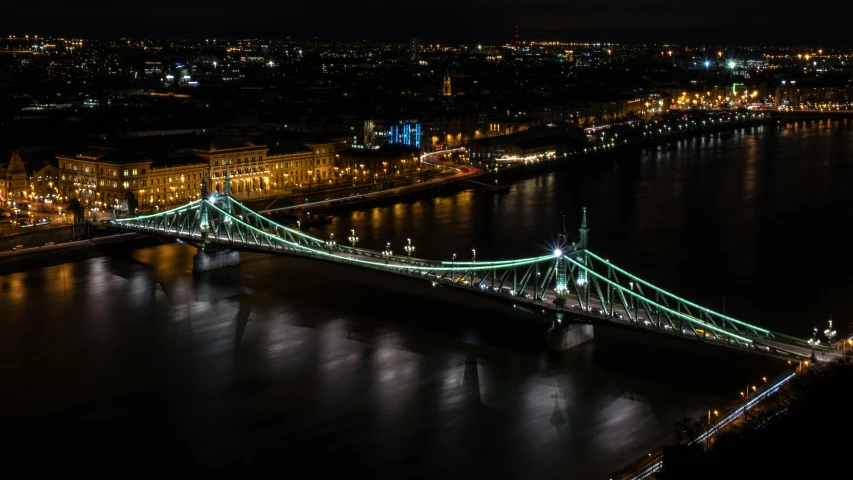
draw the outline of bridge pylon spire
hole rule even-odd
[[[556,295],[555,304],[560,308],[565,305],[567,296],[567,263],[563,256],[563,252],[567,247],[568,238],[565,221],[565,215],[562,213],[562,232],[558,236],[558,246],[554,253],[556,258],[555,270],[556,274],[556,286],[555,284]]]
[[[199,227],[201,235],[201,249],[204,250],[209,242],[208,236],[209,230],[209,211],[207,201],[208,203],[208,194],[207,171],[205,170],[203,174],[200,197],[201,201],[198,214],[199,216]]]
[[[587,264],[585,251],[588,246],[588,240],[589,230],[587,222],[587,208],[583,206],[583,213],[581,225],[579,229],[579,239],[575,248],[576,251],[581,251],[580,255],[577,255],[576,260],[583,265]],[[586,269],[579,269],[577,279],[579,293],[582,290],[588,293],[588,282]]]
[[[201,188],[200,197],[202,200],[206,200],[208,197],[208,189],[207,174],[207,170],[203,171],[203,176],[201,184]]]
[[[579,229],[579,236],[578,249],[586,249],[588,246],[588,240],[589,230],[587,222],[587,207],[583,207],[583,212],[582,221],[581,225]]]
[[[225,175],[225,181],[223,191],[225,196],[226,196],[230,197],[231,193],[230,172],[230,168],[226,166]]]

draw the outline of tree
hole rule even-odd
[[[677,442],[682,443],[688,442],[694,439],[702,432],[703,424],[701,420],[693,418],[689,416],[683,416],[676,421],[673,427],[673,433]]]
[[[138,201],[135,196],[130,190],[125,194],[125,198],[128,210],[128,215],[136,215],[138,208]]]
[[[84,214],[85,210],[84,208],[77,199],[72,199],[69,203],[67,210],[73,213],[73,219],[74,223],[81,223],[85,221],[85,217]]]

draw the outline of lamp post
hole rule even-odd
[[[415,251],[415,247],[411,244],[411,240],[409,237],[407,240],[407,244],[404,248],[407,254],[407,256],[411,257],[412,253]]]
[[[454,252],[452,255],[452,268],[456,269],[455,268],[455,265],[456,255]]]
[[[472,261],[475,262],[476,262],[476,249],[472,249]]]
[[[386,263],[387,265],[392,255],[391,247],[391,243],[387,241],[386,246],[386,250],[382,252],[383,254],[386,258]]]
[[[719,414],[717,410],[713,410],[710,407],[708,410],[708,430],[710,433],[711,423],[711,416],[712,410],[716,417]],[[705,439],[706,445],[706,450],[708,450],[710,446],[710,440],[711,436],[712,435],[708,434]]]
[[[351,235],[348,239],[353,247],[355,247],[358,241],[358,238],[355,234],[355,232],[353,228],[351,231]]]
[[[330,236],[330,240],[329,240],[325,242],[327,247],[330,251],[333,250],[336,245],[336,243],[334,240],[334,233],[331,233]]]
[[[748,415],[747,417],[748,409],[748,405],[750,389],[751,388],[753,392],[756,391],[756,387],[754,386],[751,387],[747,384],[745,391],[740,394],[745,398],[744,411],[744,428],[748,420]]]

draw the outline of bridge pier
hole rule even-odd
[[[199,249],[197,253],[193,258],[193,272],[196,273],[208,271],[226,267],[236,266],[240,264],[240,256],[239,251],[233,250],[207,250]]]
[[[558,320],[554,322],[548,333],[548,350],[552,352],[560,352],[570,349],[594,339],[594,330],[592,325],[588,324],[564,324],[561,321],[562,314],[558,314]]]

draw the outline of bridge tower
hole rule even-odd
[[[587,223],[587,208],[584,206],[582,221],[579,231],[579,241],[575,246],[575,250],[581,252],[575,259],[580,263],[586,265],[586,256],[584,251],[588,248],[588,241],[589,229]],[[577,286],[579,291],[588,288],[587,272],[583,269],[579,269],[578,273]]]
[[[587,225],[587,208],[584,206],[583,211],[582,222],[579,231],[579,236],[578,249],[586,249],[588,246],[588,241],[589,229]]]
[[[225,175],[225,181],[223,189],[223,195],[228,198],[223,203],[223,208],[228,214],[232,214],[231,202],[227,200],[230,199],[231,193],[231,189],[230,168],[226,166]]]
[[[212,244],[210,236],[210,198],[208,187],[207,171],[204,171],[201,186],[199,212],[199,222],[201,233],[201,241],[196,254],[193,258],[193,272],[197,273],[240,264],[240,256],[238,251],[227,248],[218,248]],[[230,194],[230,178],[226,169],[226,184],[225,189],[226,195]],[[230,202],[226,199],[224,206],[230,214]]]
[[[201,190],[200,197],[202,202],[199,208],[201,237],[201,250],[207,250],[207,246],[209,243],[208,233],[209,235],[209,211],[207,201],[208,197],[207,176],[207,171],[203,171],[203,176],[201,184]]]
[[[563,323],[565,312],[558,310],[556,314],[556,320],[548,332],[548,349],[552,352],[561,352],[594,339],[594,329],[592,324],[581,324]],[[562,233],[557,236],[560,244],[554,253],[556,258],[555,268],[556,272],[556,296],[555,303],[560,310],[565,305],[568,294],[568,263],[563,255],[568,249],[568,235],[563,216]],[[576,254],[574,260],[584,265],[588,264],[585,250],[587,246],[589,230],[587,224],[586,209],[584,206],[582,222],[579,229],[580,237],[578,242],[571,245]],[[589,303],[589,287],[586,271],[579,267],[576,287],[578,297],[584,299],[581,303],[586,307]]]
[[[567,263],[563,257],[563,252],[566,247],[568,240],[567,231],[565,221],[565,217],[563,214],[562,219],[562,232],[558,236],[558,246],[554,253],[556,258],[556,287],[555,285],[556,295],[555,304],[559,307],[565,306],[567,295]]]

